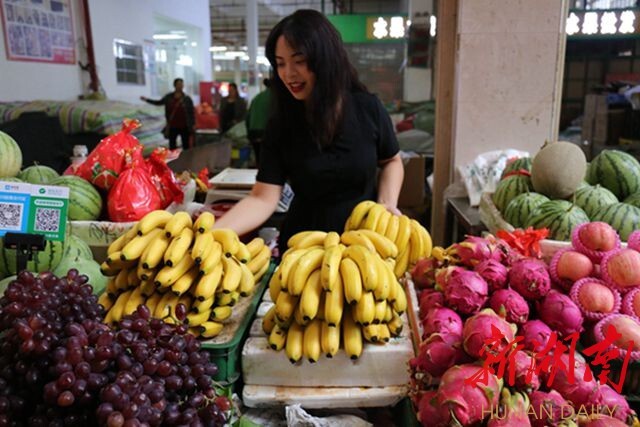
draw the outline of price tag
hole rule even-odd
[[[47,240],[63,241],[65,237],[68,207],[69,189],[65,187],[40,185],[35,185],[24,183],[4,182],[0,181],[0,237],[8,232],[38,234],[44,235]]]

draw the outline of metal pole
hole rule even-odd
[[[259,91],[257,59],[258,35],[258,5],[257,0],[247,0],[246,6],[247,42],[248,54],[249,58],[248,65],[248,86],[247,90],[249,99],[252,99]]]

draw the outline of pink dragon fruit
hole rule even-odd
[[[468,267],[472,267],[488,259],[495,259],[496,261],[500,261],[504,258],[504,254],[495,237],[491,236],[486,237],[471,236],[467,236],[465,240],[459,243],[454,244],[454,251],[460,260],[460,263]]]
[[[546,325],[542,320],[531,320],[520,326],[520,336],[523,336],[523,341],[524,349],[529,351],[538,352],[544,349],[550,338],[552,332],[548,325]]]
[[[424,427],[446,427],[449,425],[448,418],[444,419],[441,415],[436,396],[438,391],[434,390],[430,390],[422,393],[418,405],[417,404],[418,410],[417,417],[418,419]]]
[[[500,289],[493,294],[490,299],[489,305],[496,313],[510,322],[518,324],[522,324],[527,321],[529,314],[529,307],[525,299],[517,292],[511,289]]]
[[[491,309],[485,309],[465,320],[463,331],[464,348],[467,353],[473,357],[478,358],[482,357],[485,351],[489,349],[497,351],[501,351],[514,340],[517,327],[500,317]],[[486,346],[486,341],[492,339],[494,335],[493,327],[497,329],[502,338],[497,340],[488,348]]]
[[[627,423],[631,424],[631,422],[636,416],[635,412],[630,407],[625,397],[621,395],[615,390],[608,385],[600,385],[599,394],[599,400],[595,404],[601,407],[600,413],[611,416]]]
[[[549,291],[551,287],[551,281],[546,264],[542,261],[531,258],[525,258],[514,263],[509,273],[509,280],[510,286],[524,297],[531,300],[536,300],[545,296]]]
[[[532,427],[527,413],[529,408],[529,400],[526,394],[515,392],[512,394],[506,386],[501,391],[502,397],[497,414],[492,414],[488,422],[487,427],[510,427],[517,426]]]
[[[524,351],[518,351],[510,355],[507,365],[507,370],[508,378],[507,383],[513,386],[519,390],[537,390],[540,386],[540,381],[539,377],[535,371],[533,364],[533,358]]]
[[[443,267],[436,270],[435,275],[435,279],[436,289],[440,291],[444,291],[447,287],[448,284],[451,277],[461,272],[466,271],[464,268],[456,266],[446,266],[448,267]]]
[[[598,390],[599,386],[596,380],[593,376],[588,380],[585,379],[585,374],[589,368],[585,361],[575,355],[573,363],[573,377],[571,377],[569,370],[572,366],[570,358],[568,354],[562,354],[557,368],[541,372],[541,377],[546,385],[552,387],[565,399],[571,402],[577,408],[584,405],[585,409],[590,409],[593,403],[598,402]]]
[[[427,257],[419,260],[412,269],[411,272],[412,279],[417,289],[423,289],[433,287],[435,283],[435,273],[437,269],[441,267],[441,262],[433,257]]]
[[[457,422],[462,426],[474,425],[487,417],[492,408],[497,408],[503,383],[502,379],[498,379],[495,375],[487,374],[487,384],[468,384],[465,380],[474,377],[482,367],[476,365],[464,364],[454,366],[447,370],[442,377],[440,383],[436,397],[442,418],[447,422]]]
[[[427,373],[433,377],[438,378],[442,376],[447,369],[465,360],[467,356],[462,348],[462,337],[459,335],[434,333],[430,335],[428,339],[420,344],[419,353],[417,357],[419,360],[411,365],[416,367],[417,372]]]
[[[572,301],[570,297],[552,289],[538,305],[538,312],[541,320],[553,329],[557,331],[561,337],[565,337],[573,333],[580,333],[583,329],[583,317],[579,307]]]
[[[602,414],[593,414],[587,417],[581,416],[578,419],[578,423],[579,427],[627,427],[627,424],[615,418]]]
[[[575,413],[573,408],[556,390],[550,390],[549,392],[535,391],[529,395],[530,399],[530,407],[532,410],[528,411],[529,418],[532,427],[555,427],[560,425],[564,420],[572,417]]]
[[[443,293],[432,289],[428,289],[421,292],[419,298],[419,310],[421,319],[425,318],[430,309],[437,307],[442,307],[444,304],[444,297]]]
[[[508,270],[506,266],[494,259],[488,259],[476,265],[475,270],[488,284],[490,293],[505,287],[507,282],[508,274]]]
[[[461,317],[454,311],[445,307],[435,307],[429,311],[423,321],[424,333],[424,337],[428,337],[433,333],[440,333],[444,335],[462,335],[463,323]]]
[[[474,314],[486,304],[488,297],[488,286],[485,280],[478,274],[472,271],[463,270],[451,275],[445,290],[445,300],[448,306],[460,313],[466,315]]]

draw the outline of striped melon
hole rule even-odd
[[[504,216],[505,220],[516,228],[520,228],[524,227],[530,214],[535,208],[544,203],[549,201],[550,199],[541,194],[533,192],[527,192],[519,195],[512,199],[507,206]]]
[[[623,202],[640,208],[640,193],[635,193],[624,199],[624,201]]]
[[[49,185],[65,186],[70,188],[68,216],[69,220],[96,220],[100,215],[102,207],[102,198],[92,184],[80,177],[71,175],[65,175],[51,181]]]
[[[9,135],[1,131],[0,132],[0,177],[15,177],[21,169],[22,163],[22,153],[16,141]]]
[[[500,181],[496,187],[496,190],[493,196],[493,201],[500,212],[504,212],[508,204],[512,199],[521,194],[531,190],[531,180],[529,176],[525,175],[512,175]]]
[[[583,223],[589,222],[589,218],[585,212],[579,207],[565,200],[554,200],[544,203],[533,210],[526,223],[526,226],[530,226],[536,229],[549,228],[549,239],[569,241],[571,238],[571,233],[574,227]]]
[[[587,214],[592,219],[596,213],[606,206],[620,202],[612,192],[598,184],[594,186],[587,185],[575,192],[575,204],[582,208]]]
[[[593,219],[595,221],[602,221],[611,225],[619,234],[621,239],[625,241],[634,230],[640,229],[640,208],[626,203],[617,203],[605,207],[596,214]]]
[[[66,276],[69,270],[73,268],[77,269],[80,274],[86,275],[89,279],[88,283],[92,285],[95,294],[100,294],[105,290],[108,280],[108,278],[101,273],[100,264],[92,259],[78,259],[80,260],[63,259],[53,272],[56,276],[61,277]]]
[[[94,260],[93,254],[88,244],[83,240],[76,236],[71,234],[67,236],[65,242],[65,246],[64,259],[69,259],[74,260],[83,259]]]
[[[634,157],[627,153],[615,150],[604,150],[593,159],[587,173],[587,180],[591,185],[599,184],[610,190],[619,200],[623,200],[630,195],[640,191],[640,164]]]
[[[23,182],[22,180],[16,177],[0,177],[0,181],[9,182]]]
[[[531,171],[532,159],[529,157],[523,157],[521,158],[517,158],[512,161],[509,161],[506,166],[502,173],[501,178],[502,179],[508,174],[520,170],[525,170],[529,173]]]
[[[16,275],[12,275],[0,280],[0,296],[1,298],[5,291],[8,287],[11,282],[15,280],[17,276]]]
[[[64,251],[64,242],[54,241],[46,241],[45,248],[43,251],[36,251],[33,255],[33,260],[27,262],[27,270],[35,272],[53,271],[62,259]],[[4,275],[9,275],[16,274],[16,264],[17,258],[15,249],[5,248],[0,239],[0,269],[0,273],[4,273]]]
[[[55,170],[47,166],[41,165],[34,165],[28,167],[23,170],[18,174],[18,178],[28,183],[35,184],[47,184],[60,176]]]

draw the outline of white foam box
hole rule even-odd
[[[403,315],[404,326],[400,336],[383,345],[365,343],[361,357],[355,361],[349,359],[342,349],[332,358],[321,357],[318,362],[311,364],[305,359],[294,365],[288,359],[284,351],[275,352],[269,346],[267,337],[262,328],[262,318],[274,303],[265,301],[263,296],[263,301],[257,310],[257,317],[251,327],[249,337],[246,341],[242,353],[242,365],[244,384],[255,385],[290,387],[373,387],[404,386],[409,381],[407,363],[414,353],[410,335],[410,329],[406,316]]]
[[[407,394],[407,386],[400,386],[361,388],[362,387],[350,388],[343,387],[339,388],[326,387],[320,388],[290,387],[255,385],[244,385],[242,399],[245,406],[253,408],[263,408],[299,404],[305,408],[324,408],[383,407],[395,405]]]

